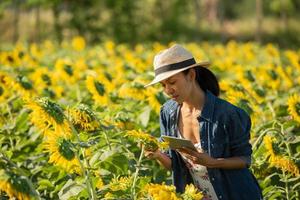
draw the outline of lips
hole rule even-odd
[[[172,96],[172,99],[175,99],[179,97],[179,95],[175,95],[177,96]]]

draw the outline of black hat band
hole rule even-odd
[[[196,62],[194,58],[190,58],[192,59],[185,60],[180,62],[167,65],[165,65],[155,70],[155,76],[156,76],[162,73],[169,71],[171,71],[184,68],[194,64],[196,64]]]

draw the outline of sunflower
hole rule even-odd
[[[118,95],[122,98],[127,98],[136,100],[140,100],[141,101],[146,99],[145,94],[143,92],[144,89],[142,85],[135,83],[131,84],[127,83],[123,83],[118,92]]]
[[[157,184],[149,183],[151,184],[147,184],[143,189],[143,196],[147,198],[148,197],[149,199],[149,197],[154,200],[166,200],[164,199],[173,200],[177,200],[181,199],[181,198],[177,196],[175,188],[175,186],[169,186],[164,184]]]
[[[153,87],[148,87],[145,91],[145,95],[149,104],[156,113],[159,114],[162,103],[165,100],[164,97],[163,93],[160,91],[159,91]]]
[[[299,123],[300,123],[300,99],[299,95],[295,94],[291,96],[290,96],[287,103],[288,105],[288,110],[291,115],[294,119],[296,121]]]
[[[64,136],[57,136],[57,135],[53,133],[54,134],[49,134],[48,133],[45,141],[43,145],[45,149],[45,151],[50,153],[49,163],[52,163],[62,168],[68,172],[73,173],[73,172],[81,174],[80,164],[78,159],[76,156],[76,151],[75,146],[72,142],[71,139]]]
[[[265,146],[265,147],[267,151],[267,155],[275,156],[275,154],[273,148],[273,144],[272,140],[273,140],[271,136],[267,135],[266,136],[265,135],[263,139]]]
[[[130,189],[132,185],[133,180],[132,177],[116,177],[118,178],[113,178],[109,184],[109,189],[114,192],[117,191],[121,191],[119,190],[124,191]]]
[[[30,113],[31,121],[32,123],[37,126],[40,130],[44,132],[48,129],[53,129],[56,135],[64,135],[69,136],[72,134],[71,129],[66,119],[65,118],[62,108],[57,104],[49,100],[49,99],[45,97],[43,98],[38,98],[34,101],[29,101],[28,99],[25,106],[33,111]]]
[[[51,71],[46,67],[40,67],[36,69],[35,70],[30,76],[31,80],[33,80],[35,88],[39,93],[42,96],[50,97],[52,99],[61,97],[62,95],[63,90],[64,90],[62,86],[58,84],[56,79],[55,79],[52,71]]]
[[[298,54],[297,53],[297,52],[289,50],[286,50],[284,53],[284,54],[288,59],[291,65],[297,69],[300,70],[300,58]]]
[[[10,91],[6,88],[8,87],[4,87],[6,86],[0,82],[0,103],[5,102],[11,95]]]
[[[221,79],[219,83],[220,89],[222,92],[226,92],[226,91],[230,90],[231,86],[232,87],[229,80],[225,79],[222,79],[222,81]]]
[[[233,104],[236,105],[241,108],[245,110],[249,115],[253,114],[253,106],[254,106],[251,101],[250,102],[242,91],[234,90],[229,90],[226,94],[228,101]]]
[[[102,177],[101,179],[101,174],[98,172],[94,172],[93,175],[94,176],[96,180],[95,187],[100,190],[104,187],[104,183]]]
[[[296,177],[300,175],[299,169],[295,163],[287,157],[280,156],[278,155],[274,155],[276,156],[271,156],[269,159],[269,163],[270,161],[271,165],[276,167],[280,169],[285,172],[289,172],[295,176]]]
[[[44,55],[43,56],[44,52],[40,50],[42,49],[35,43],[31,43],[29,49],[30,49],[30,53],[31,57],[36,58],[42,58]]]
[[[110,101],[109,95],[113,88],[113,87],[109,80],[106,80],[108,79],[104,77],[100,77],[96,78],[92,76],[88,76],[86,80],[86,86],[89,92],[92,94],[94,101],[100,105],[105,106],[106,104],[107,106]]]
[[[12,86],[14,82],[13,78],[6,73],[1,71],[0,72],[0,83],[9,88],[12,87]]]
[[[75,84],[80,78],[81,72],[80,70],[76,70],[73,62],[69,59],[65,58],[66,59],[57,59],[55,62],[55,69],[54,73],[55,73],[53,77],[53,81],[58,82],[64,81],[64,82],[68,84],[72,83]]]
[[[271,165],[272,166],[273,166],[280,169],[285,172],[289,172],[294,175],[297,176],[299,176],[299,169],[295,163],[291,160],[288,158],[281,155],[277,155],[274,151],[273,144],[273,139],[271,136],[267,135],[265,135],[263,140],[267,151],[267,156],[269,156],[269,161]]]
[[[104,45],[105,49],[107,52],[107,54],[111,56],[115,54],[116,50],[115,52],[116,46],[116,45],[113,41],[109,40],[105,42]]]
[[[193,184],[188,184],[190,185],[186,185],[185,190],[186,191],[182,194],[183,200],[200,200],[204,197],[203,196],[201,192],[197,190]]]
[[[108,185],[102,186],[100,182],[100,184],[101,188],[98,188],[104,190],[105,192],[103,193],[104,197],[103,199],[130,199],[130,190],[132,186],[133,181],[132,177],[128,176],[130,177],[116,177],[112,179]]]
[[[293,77],[292,79],[293,69],[292,70],[291,66],[287,66],[283,67],[284,66],[279,66],[276,68],[276,72],[278,73],[282,80],[283,90],[287,91],[288,90],[294,86]]]
[[[37,196],[36,192],[33,189],[26,177],[22,176],[19,175],[12,172],[8,172],[4,170],[0,170],[0,190],[5,192],[9,197],[11,199],[18,198],[16,199],[23,200],[29,200]]]
[[[168,146],[166,142],[159,142],[156,138],[149,134],[141,131],[133,130],[129,130],[131,131],[127,131],[126,136],[131,138],[138,142],[141,142],[144,146],[145,144],[145,149],[148,150],[154,151],[155,150],[158,148],[163,148],[164,150]]]
[[[52,85],[53,84],[51,71],[46,67],[40,67],[36,69],[35,70],[32,74],[31,72],[30,76],[31,80],[33,80],[35,86],[41,88],[48,87]]]
[[[84,104],[81,104],[76,107],[68,110],[69,117],[70,117],[72,122],[75,126],[77,128],[84,131],[92,131],[97,129],[100,125],[100,124],[96,117],[94,112]]]
[[[17,76],[17,80],[13,80],[15,79],[13,78],[6,73],[0,71],[0,84],[8,88],[13,88],[13,91],[15,91],[19,94],[24,98],[27,98],[34,95],[35,93],[33,89],[33,86],[31,82],[27,77],[20,75]]]
[[[27,77],[22,75],[18,75],[16,78],[16,80],[12,82],[12,86],[13,90],[18,92],[22,97],[24,99],[35,96],[36,92],[34,89],[34,86],[32,82]]]
[[[81,51],[84,50],[84,49],[86,45],[85,39],[84,38],[80,36],[77,36],[73,38],[72,41],[72,45],[73,49],[77,51]]]

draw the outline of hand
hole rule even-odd
[[[186,148],[179,148],[181,149],[176,149],[183,155],[191,160],[193,163],[202,165],[208,167],[213,167],[217,160],[214,158],[213,158],[206,153],[201,151],[196,151]]]
[[[157,149],[154,151],[145,150],[144,153],[145,156],[150,159],[157,159],[160,155],[161,151],[160,153],[159,149]]]

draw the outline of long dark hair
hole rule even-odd
[[[220,92],[219,84],[216,76],[208,69],[204,67],[200,66],[192,68],[191,68],[184,71],[182,72],[186,75],[188,74],[189,70],[190,70],[194,69],[196,74],[196,78],[195,78],[200,87],[203,91],[207,91],[208,90],[214,94],[215,96],[219,96]]]

